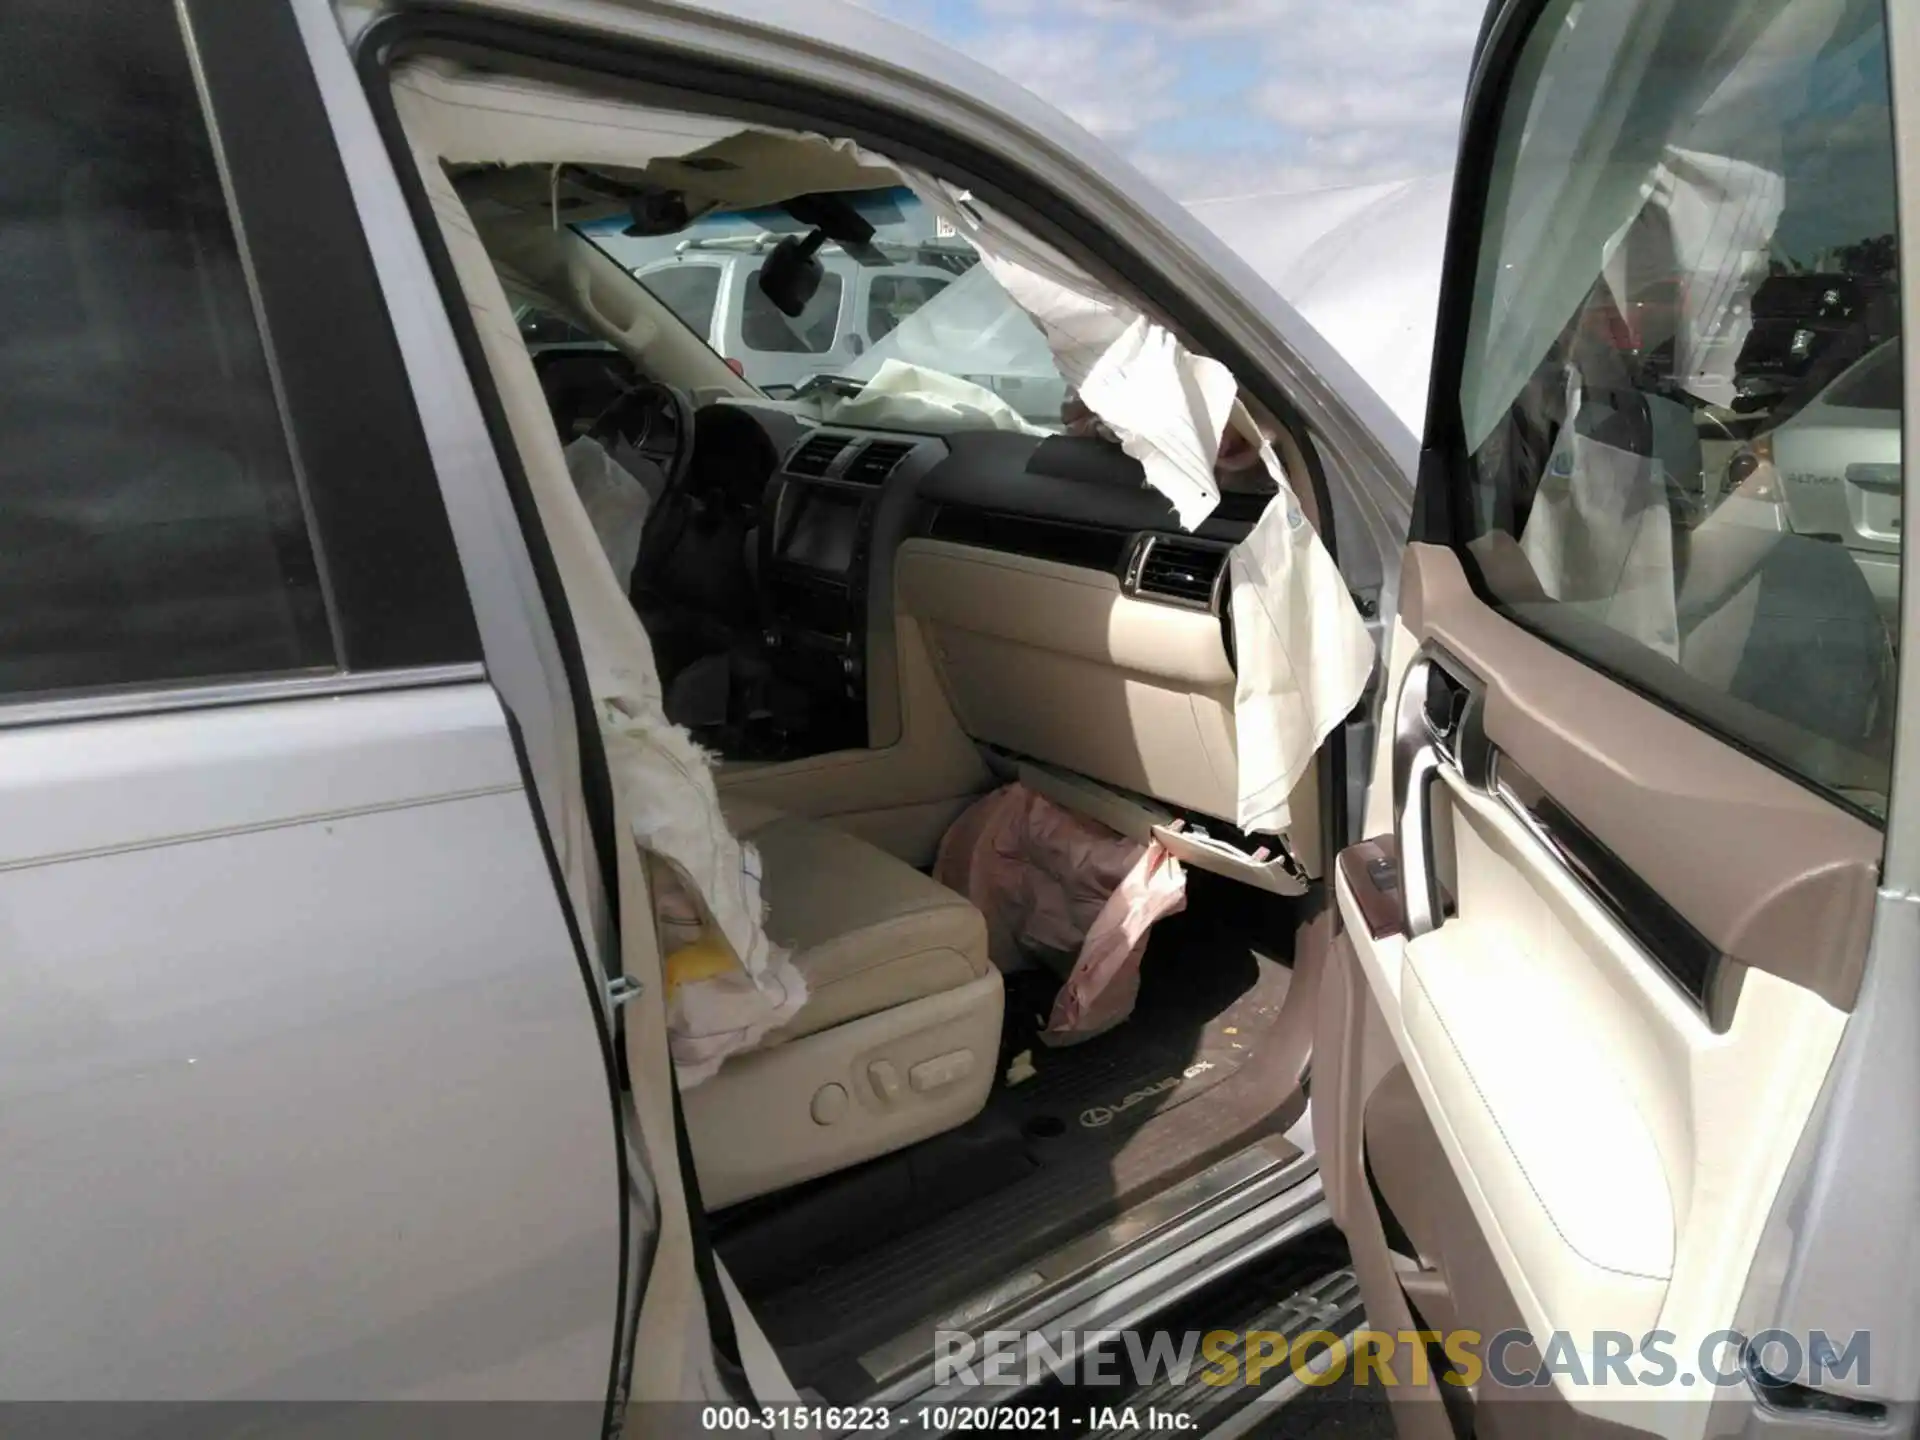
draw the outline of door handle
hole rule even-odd
[[[1434,859],[1432,788],[1442,769],[1451,769],[1482,789],[1490,784],[1492,753],[1484,732],[1484,686],[1456,661],[1430,646],[1423,648],[1408,667],[1397,702],[1394,741],[1394,812],[1404,899],[1406,936],[1410,941],[1439,927],[1445,916]]]
[[[1431,827],[1431,788],[1443,761],[1438,741],[1427,719],[1427,695],[1433,681],[1432,661],[1422,654],[1407,669],[1398,700],[1394,738],[1394,814],[1407,940],[1412,940],[1437,928],[1441,917],[1434,872]]]

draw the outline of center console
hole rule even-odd
[[[759,534],[759,584],[766,638],[776,672],[804,688],[825,711],[844,711],[845,747],[862,748],[868,743],[866,716],[871,609],[869,601],[876,537],[896,527],[881,521],[888,480],[924,442],[908,437],[814,430],[790,451],[765,494]]]

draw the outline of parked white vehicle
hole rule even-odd
[[[1899,341],[1890,341],[1866,354],[1758,444],[1756,459],[1770,464],[1778,479],[1787,522],[1796,534],[1839,540],[1858,564],[1890,626],[1897,624],[1900,599],[1900,546],[1902,535],[1902,351]]]
[[[878,244],[884,263],[864,264],[835,244],[822,248],[822,284],[797,317],[782,313],[757,284],[761,269],[779,237],[764,235],[708,237],[682,242],[673,258],[643,265],[635,272],[640,281],[763,393],[776,398],[791,396],[821,376],[865,380],[890,356],[909,363],[932,365],[995,390],[1031,422],[1057,427],[1066,390],[1032,321],[984,274],[971,247],[959,243]]]

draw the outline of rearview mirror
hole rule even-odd
[[[791,236],[782,239],[769,254],[758,274],[758,284],[762,292],[787,317],[798,317],[817,293],[825,268],[816,253],[826,238],[823,231],[816,230],[803,239]]]

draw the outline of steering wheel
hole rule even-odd
[[[605,407],[589,426],[589,434],[611,448],[616,441],[628,444],[659,467],[665,479],[660,501],[676,496],[683,488],[692,467],[695,440],[694,403],[687,393],[663,382],[642,379],[630,386]]]

